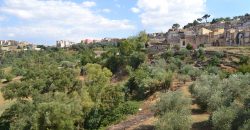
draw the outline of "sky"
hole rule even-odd
[[[174,23],[178,23],[183,26],[192,21],[203,16],[205,14],[210,14],[211,18],[209,19],[220,17],[231,17],[250,13],[250,0],[0,0],[0,40],[11,40],[26,41],[38,44],[44,44],[51,45],[55,44],[56,40],[68,40],[78,42],[84,39],[98,39],[107,37],[112,38],[124,38],[135,35],[140,31],[145,30],[150,33],[155,32],[166,32]]]

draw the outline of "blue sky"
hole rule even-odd
[[[96,38],[113,37],[126,37],[136,35],[139,31],[144,30],[148,32],[164,32],[168,30],[174,22],[183,25],[190,22],[206,13],[210,14],[212,18],[217,17],[232,17],[238,15],[243,15],[246,13],[250,13],[250,0],[0,0],[0,39],[9,39],[32,42],[38,44],[55,44],[55,40],[70,40],[78,42],[83,39],[88,38],[92,39]]]

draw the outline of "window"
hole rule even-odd
[[[185,46],[186,45],[185,42],[184,40],[182,45]]]

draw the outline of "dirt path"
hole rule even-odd
[[[130,117],[126,120],[118,124],[112,126],[107,129],[109,130],[154,130],[154,122],[158,120],[154,117],[154,113],[151,110],[151,106],[153,106],[156,102],[159,97],[159,93],[157,93],[147,99],[142,105],[142,107],[141,105],[142,111],[138,112],[137,114]],[[181,83],[176,79],[174,79],[173,83],[170,89],[171,91],[181,90],[186,97],[188,97],[192,98],[192,104],[190,107],[190,108],[192,111],[192,122],[193,120],[192,130],[211,130],[211,129],[207,123],[207,122],[209,119],[209,114],[200,110],[199,106],[195,103],[195,97],[194,99],[188,89],[188,87],[193,83],[191,82],[186,82],[185,84]]]
[[[183,93],[185,96],[193,98],[192,99],[192,103],[191,107],[192,113],[192,122],[193,120],[192,130],[211,130],[211,129],[208,124],[207,121],[209,120],[209,116],[210,116],[208,113],[201,111],[199,107],[195,102],[195,97],[194,99],[188,89],[188,87],[193,83],[191,82],[187,82],[186,84],[182,85],[182,87],[180,89]]]

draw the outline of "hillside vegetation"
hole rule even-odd
[[[0,119],[0,130],[14,130],[18,129],[27,130],[33,129],[40,130],[78,130],[85,129],[89,130],[102,129],[120,129],[118,128],[135,129],[179,130],[196,129],[235,130],[249,130],[250,126],[250,80],[249,57],[244,55],[236,56],[228,56],[223,51],[207,52],[205,48],[199,48],[195,50],[188,48],[169,49],[154,55],[148,55],[145,45],[148,39],[144,31],[135,36],[127,39],[116,45],[109,45],[101,46],[97,44],[88,45],[80,44],[75,45],[68,49],[61,49],[48,47],[41,51],[32,51],[8,52],[1,58],[0,79],[2,79],[1,90],[4,101],[11,102],[7,105],[4,103],[0,104],[2,112]],[[98,55],[94,51],[102,51],[102,54]],[[197,110],[193,108],[195,103]],[[200,115],[206,115],[205,119]],[[19,77],[18,81],[15,77]]]

